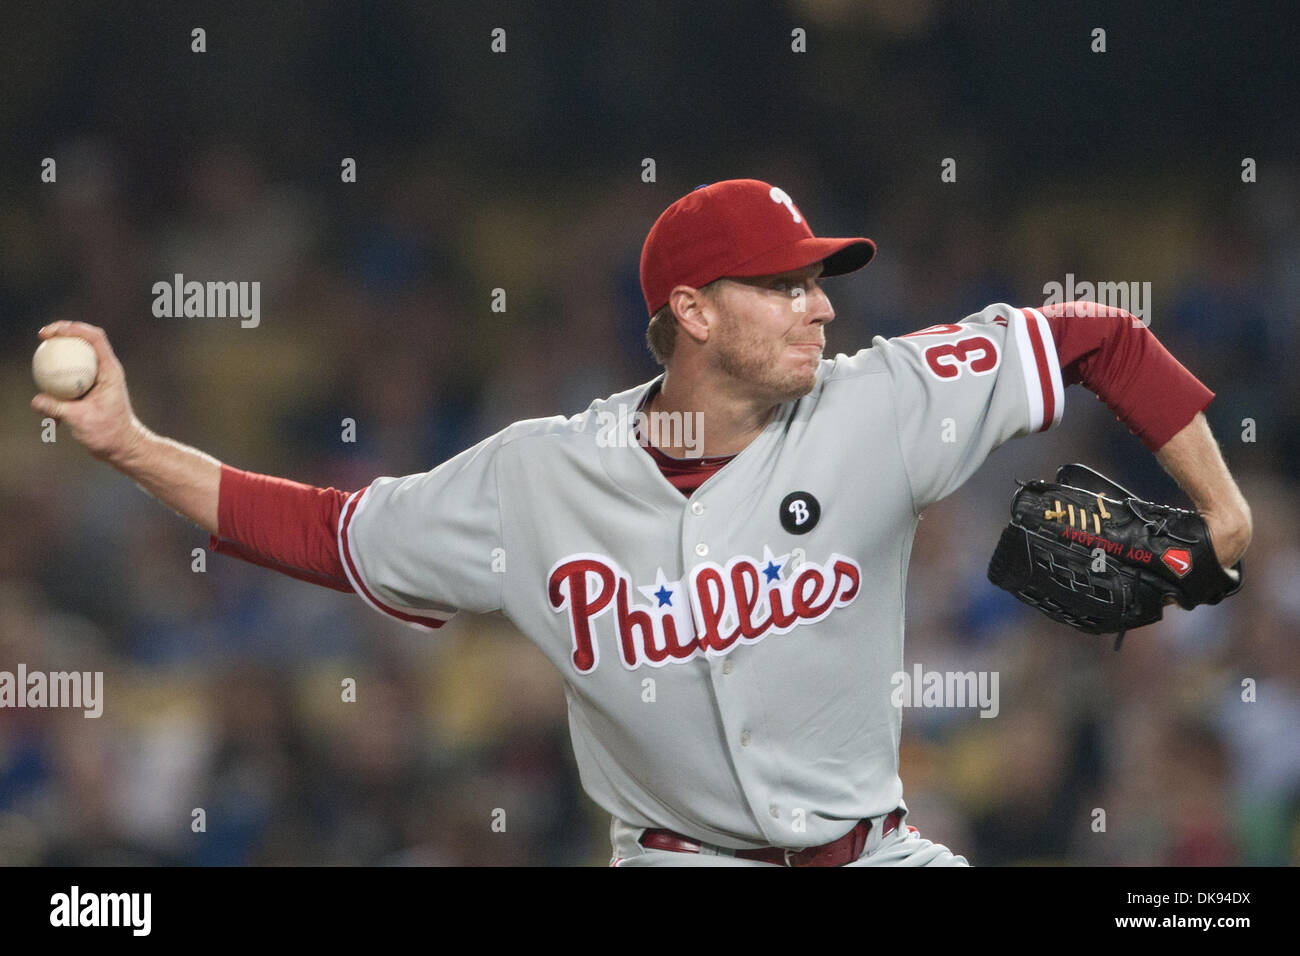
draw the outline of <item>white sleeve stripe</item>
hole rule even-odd
[[[359,563],[355,560],[348,531],[355,516],[366,508],[368,488],[353,494],[345,503],[340,515],[338,531],[338,548],[347,577],[357,594],[374,610],[395,618],[421,631],[433,632],[454,614],[385,604],[378,599],[363,578]]]
[[[1053,340],[1045,318],[1033,309],[1021,309],[1013,316],[1011,324],[1014,333],[1022,370],[1028,409],[1028,432],[1044,431],[1060,422],[1063,409],[1063,389]]]
[[[1052,396],[1054,412],[1050,421],[1044,424],[1043,431],[1053,427],[1061,423],[1064,407],[1064,389],[1059,360],[1050,326],[1045,317],[1036,309],[1030,308],[1030,312],[1040,333],[1039,339],[1050,378],[1050,392]]]
[[[1036,362],[1026,325],[1026,310],[1020,310],[1019,314],[1014,316],[1010,324],[1014,336],[1022,370],[1028,408],[1028,431],[1032,433],[1041,429],[1044,416],[1044,397]]]

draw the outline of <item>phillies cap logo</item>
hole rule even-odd
[[[793,217],[793,221],[797,224],[802,222],[802,218],[795,206],[790,196],[779,187],[773,186],[770,190],[769,195],[772,201],[778,203],[785,205]]]
[[[1185,549],[1169,549],[1162,556],[1162,560],[1180,579],[1190,572],[1192,565],[1190,553]]]

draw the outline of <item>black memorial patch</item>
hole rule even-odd
[[[811,493],[804,491],[797,491],[789,494],[781,501],[779,518],[783,528],[791,534],[804,534],[812,530],[818,523],[821,513],[820,504]]]

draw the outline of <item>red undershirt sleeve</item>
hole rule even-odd
[[[1081,384],[1096,394],[1151,451],[1155,452],[1209,405],[1215,394],[1174,358],[1145,325],[1124,310],[1087,302],[1071,302],[1038,308],[1052,330],[1064,385]]]
[[[227,554],[315,584],[346,592],[353,592],[339,557],[337,534],[339,515],[350,494],[331,488],[319,488],[276,477],[243,471],[223,464],[219,489],[218,534],[210,537],[210,549],[215,553]]]

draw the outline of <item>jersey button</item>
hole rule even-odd
[[[732,660],[728,658],[723,661],[722,670],[723,674],[729,674],[732,672],[733,664]]]
[[[695,545],[695,552],[698,556],[702,557],[707,555],[709,551],[708,545],[702,542]]]
[[[773,804],[769,808],[770,815],[774,818],[779,818],[780,813],[777,805]]]
[[[740,741],[743,747],[749,747],[751,740],[751,736],[750,731],[746,730],[741,732]]]
[[[704,512],[705,508],[702,502],[696,501],[691,503],[690,508],[691,512],[696,515],[700,515]]]

